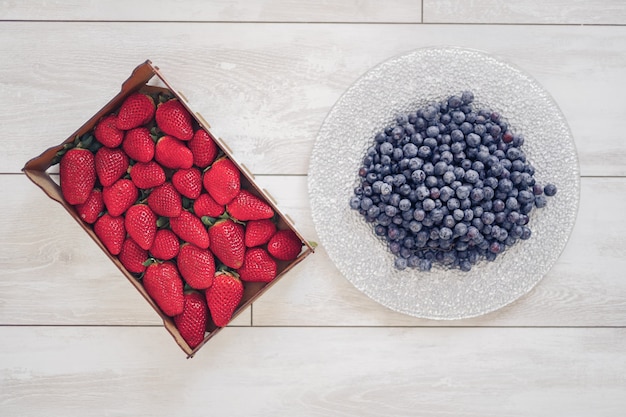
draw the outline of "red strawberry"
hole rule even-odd
[[[170,182],[166,182],[153,190],[147,198],[147,202],[150,208],[159,216],[172,217],[178,217],[181,213],[183,209],[182,206],[182,198],[178,192]]]
[[[127,238],[123,243],[121,250],[118,257],[123,266],[131,273],[143,273],[147,267],[143,264],[148,258],[148,254],[146,250],[142,248],[131,238]]]
[[[159,105],[156,111],[155,117],[157,125],[165,134],[173,136],[181,140],[190,140],[193,136],[192,116],[178,99],[172,99]]]
[[[202,174],[199,169],[193,167],[189,169],[180,169],[175,172],[172,177],[172,183],[179,193],[190,199],[196,199],[202,191]]]
[[[129,165],[129,160],[124,151],[118,148],[114,149],[103,147],[96,152],[95,161],[96,173],[101,184],[105,187],[110,186],[127,172]]]
[[[155,144],[148,129],[144,127],[139,127],[126,132],[122,145],[123,149],[129,157],[138,162],[148,162],[153,159],[155,152]]]
[[[95,138],[103,145],[110,148],[118,147],[121,144],[124,137],[124,132],[116,127],[117,120],[117,115],[112,114],[102,118],[95,127],[94,132]]]
[[[170,225],[171,229],[180,239],[193,244],[203,249],[207,249],[209,247],[210,243],[209,235],[204,225],[200,219],[188,211],[183,210],[178,217],[170,218]]]
[[[244,242],[247,247],[253,247],[262,245],[268,242],[269,240],[276,231],[276,226],[270,219],[263,219],[259,220],[250,220],[246,225]]]
[[[134,184],[129,179],[120,179],[110,186],[103,188],[103,200],[108,212],[113,216],[121,216],[130,207],[134,204],[138,197],[138,191]]]
[[[178,330],[183,338],[192,349],[196,347],[203,341],[209,316],[208,310],[205,297],[200,293],[196,291],[189,291],[184,294],[184,308],[181,314],[174,316],[174,322]]]
[[[241,281],[230,273],[219,273],[215,275],[212,286],[206,290],[206,298],[210,314],[216,326],[223,327],[227,325],[231,319],[234,312],[241,301],[244,289]]]
[[[96,182],[95,157],[89,150],[80,148],[74,148],[69,150],[62,156],[59,169],[60,173],[60,185],[63,196],[68,203],[72,205],[82,204],[87,200]]]
[[[209,170],[206,171],[203,178],[203,184],[205,188],[214,200],[218,203],[224,205],[228,204],[240,191],[240,172],[231,160],[223,158],[214,163]]]
[[[161,229],[156,232],[154,242],[149,250],[151,255],[155,258],[161,260],[168,260],[172,259],[178,255],[180,246],[179,239],[171,230],[165,229]]]
[[[215,159],[218,153],[218,149],[215,142],[204,129],[200,129],[195,132],[193,138],[189,141],[188,145],[193,154],[193,161],[196,166],[203,169],[209,166]]]
[[[140,93],[133,93],[125,99],[119,110],[116,123],[117,128],[123,130],[129,130],[138,127],[147,123],[153,118],[155,111],[155,105],[153,100],[150,96]]]
[[[212,253],[207,249],[201,249],[191,244],[183,244],[180,249],[177,259],[177,263],[180,273],[189,286],[195,289],[202,290],[211,286],[215,272],[215,264]]]
[[[190,149],[181,141],[171,136],[163,136],[157,141],[155,149],[155,160],[165,167],[173,169],[187,169],[192,167],[193,163],[193,156]]]
[[[136,186],[141,189],[150,189],[162,185],[166,179],[165,173],[162,167],[155,161],[151,161],[146,163],[138,162],[133,165],[130,169],[130,175],[131,179]]]
[[[219,204],[208,194],[202,194],[193,202],[193,208],[194,212],[197,216],[201,218],[205,216],[214,217],[218,217],[222,215],[225,211],[225,206]]]
[[[183,282],[175,265],[169,261],[164,263],[152,263],[147,267],[142,281],[146,291],[166,315],[171,316],[175,316],[183,312],[184,305]]]
[[[274,212],[272,207],[260,198],[246,190],[241,190],[226,207],[230,215],[234,218],[241,221],[268,219],[274,216]]]
[[[96,221],[100,213],[104,211],[104,204],[101,190],[97,189],[93,189],[85,203],[75,206],[77,212],[81,219],[87,223],[92,224]]]
[[[153,244],[157,229],[157,216],[146,204],[136,204],[127,209],[125,216],[125,227],[130,237],[144,250],[148,250]]]
[[[277,276],[277,262],[262,248],[258,247],[247,250],[244,259],[242,267],[237,270],[242,281],[255,282],[270,282]]]
[[[271,238],[268,243],[267,248],[268,252],[277,259],[288,261],[295,259],[301,251],[302,245],[301,241],[293,231],[289,229],[277,231]]]
[[[242,266],[245,252],[244,237],[244,230],[242,225],[234,222],[229,219],[217,221],[210,229],[209,227],[209,235],[211,243],[211,249],[215,256],[225,265],[236,270]]]
[[[117,255],[120,253],[126,234],[123,217],[114,217],[107,213],[105,213],[94,223],[94,231],[95,233],[107,249],[112,255]]]

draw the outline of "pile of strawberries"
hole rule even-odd
[[[163,93],[149,94],[138,92],[128,96],[117,111],[102,118],[91,132],[65,146],[59,154],[61,191],[66,201],[73,206],[83,221],[92,225],[95,233],[110,253],[118,258],[125,268],[141,280],[146,291],[164,313],[172,318],[185,341],[193,348],[202,342],[211,319],[218,328],[226,325],[241,302],[246,282],[270,282],[277,276],[278,261],[291,261],[301,253],[302,241],[290,229],[278,230],[274,211],[270,205],[256,194],[241,187],[241,173],[233,162],[221,152],[207,132],[199,126],[179,100]]]

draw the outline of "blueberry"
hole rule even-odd
[[[418,270],[426,272],[427,271],[430,271],[432,267],[432,261],[428,259],[420,259],[418,266]]]
[[[432,105],[429,105],[424,109],[422,114],[424,119],[427,121],[432,121],[436,119],[438,113],[438,109]]]
[[[461,124],[466,120],[465,113],[464,113],[461,111],[453,111],[451,114],[451,120],[455,123],[460,125]]]
[[[403,153],[405,157],[410,158],[416,157],[418,153],[418,148],[415,144],[411,143],[408,143],[403,146]]]
[[[416,209],[413,214],[414,219],[421,222],[422,221],[425,219],[426,215],[425,211],[421,209]]]
[[[422,158],[428,158],[431,154],[432,153],[431,148],[425,145],[423,145],[418,148],[418,155]]]
[[[385,143],[380,144],[380,153],[383,155],[391,155],[393,152],[394,148],[392,144],[388,142],[383,142]]]
[[[467,199],[470,195],[471,191],[471,188],[467,186],[461,186],[456,189],[456,196],[461,200]]]
[[[446,205],[449,210],[453,210],[461,208],[460,207],[460,201],[456,198],[452,197],[454,198],[451,198],[447,201]]]
[[[544,187],[543,191],[546,196],[550,197],[554,196],[557,192],[557,188],[554,184],[550,183]]]
[[[547,204],[547,198],[543,195],[537,195],[534,200],[536,208],[542,208],[546,206]]]
[[[430,211],[434,210],[436,206],[435,202],[431,199],[430,198],[426,198],[423,202],[422,205],[424,210],[426,211]]]
[[[406,211],[410,209],[412,205],[410,201],[407,199],[401,199],[399,203],[398,208],[402,211]]]
[[[522,233],[520,237],[522,240],[526,240],[530,238],[532,233],[530,228],[529,228],[526,226],[522,226]]]
[[[481,217],[481,221],[486,225],[490,225],[495,222],[495,215],[494,213],[490,211],[485,211]]]
[[[468,133],[466,139],[467,146],[474,148],[478,147],[481,143],[481,137],[479,134],[475,133]]]
[[[465,236],[469,231],[469,230],[466,224],[464,223],[457,223],[454,227],[454,234],[458,236]]]
[[[463,132],[461,130],[457,129],[450,131],[450,136],[453,143],[464,141],[465,137]]]
[[[392,185],[388,183],[384,182],[380,187],[380,194],[383,195],[389,195],[392,193],[393,189]]]
[[[394,264],[395,268],[399,270],[403,270],[407,268],[408,264],[407,263],[407,259],[401,257],[397,257],[394,262]]]
[[[355,210],[357,210],[360,208],[361,204],[361,200],[360,198],[355,196],[350,199],[350,207]]]
[[[470,91],[463,91],[461,97],[462,104],[466,104],[465,105],[472,103],[474,99],[474,94]]]

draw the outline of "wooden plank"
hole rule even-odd
[[[23,175],[0,175],[0,187],[6,195],[0,200],[0,237],[0,324],[37,324],[52,325],[56,324],[101,325],[162,325],[161,319],[101,250],[60,205],[49,198]],[[233,320],[233,325],[251,325],[251,318],[249,309]]]
[[[294,269],[253,305],[253,325],[333,326],[622,326],[626,324],[626,285],[622,273],[626,268],[625,247],[626,222],[614,222],[612,213],[626,203],[626,179],[585,178],[582,182],[582,200],[576,227],[570,242],[556,266],[532,292],[507,308],[477,319],[448,322],[420,320],[393,312],[372,301],[357,290],[336,270],[321,245],[317,251]],[[22,175],[0,175],[0,189],[6,190],[6,197],[0,200],[0,233],[4,238],[0,243],[0,324],[120,324],[127,325],[160,324],[152,310],[60,206],[47,198]],[[294,219],[296,226],[309,240],[317,240],[308,203],[306,177],[260,176],[257,182],[275,196],[280,207]],[[250,316],[246,314],[235,323],[250,325]]]
[[[6,139],[0,158],[0,172],[18,172],[27,160],[65,139],[119,91],[120,84],[137,64],[149,57],[160,66],[167,79],[188,97],[193,108],[202,113],[219,135],[225,138],[237,156],[256,174],[303,174],[307,172],[311,147],[321,124],[330,108],[350,84],[371,67],[392,56],[418,47],[452,45],[484,49],[518,66],[534,76],[551,93],[569,121],[578,146],[582,175],[626,175],[626,141],[615,140],[621,118],[621,98],[626,92],[623,80],[626,63],[626,27],[607,27],[539,26],[530,31],[522,26],[416,25],[167,24],[151,23],[52,23],[2,22],[0,26],[0,52],[13,58],[0,62],[0,95],[11,104],[0,116],[0,122]]]
[[[155,328],[80,328],[0,327],[0,414],[8,416],[99,416],[105,414],[119,416],[138,416],[205,415],[207,411],[232,416],[406,416],[410,415],[479,417],[492,416],[522,417],[587,416],[622,417],[626,401],[626,362],[622,359],[626,348],[626,331],[622,329],[523,329],[383,328],[235,328],[226,330],[189,361],[175,347],[165,344],[165,336]]]
[[[389,0],[383,5],[373,0],[343,0],[339,2],[330,0],[257,0],[252,2],[243,0],[215,1],[188,0],[175,2],[161,1],[138,1],[128,2],[116,0],[106,2],[90,1],[64,0],[52,2],[37,0],[26,2],[7,2],[0,10],[0,20],[121,21],[169,21],[204,22],[209,21],[232,22],[373,22],[402,22],[419,23],[421,19],[421,4],[419,0]]]
[[[522,0],[511,2],[504,2],[496,0],[423,0],[423,17],[425,23],[471,23],[494,24],[581,24],[622,25],[626,24],[626,5],[623,1],[615,0],[553,0],[549,1],[533,0]]]
[[[569,243],[555,266],[530,293],[509,306],[490,314],[478,318],[454,321],[435,321],[419,319],[393,312],[371,300],[356,289],[338,271],[331,262],[322,244],[312,257],[292,271],[291,275],[275,286],[271,292],[254,304],[253,325],[280,325],[299,326],[314,325],[343,326],[348,325],[383,326],[626,326],[626,283],[623,272],[626,268],[626,239],[626,223],[616,219],[615,212],[626,204],[626,181],[622,179],[583,178],[582,182],[581,199],[577,221]],[[289,195],[304,190],[304,179],[290,178],[291,186],[283,179],[284,186],[279,186],[278,178],[269,188],[279,201],[284,201],[296,222],[302,224],[303,232],[313,240],[318,239],[310,227],[311,222],[306,206],[306,196]],[[290,208],[297,202],[297,208]]]

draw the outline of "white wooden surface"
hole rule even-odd
[[[626,7],[622,1],[558,1],[522,0],[514,2],[441,0],[339,1],[254,0],[250,1],[105,2],[50,1],[0,1],[0,80],[2,143],[0,158],[0,361],[0,416],[169,416],[173,415],[292,416],[623,416],[626,405],[626,222],[621,214],[626,203],[626,141],[623,132],[623,104],[626,93]],[[575,231],[558,263],[532,292],[506,308],[476,319],[448,322],[421,320],[394,313],[366,298],[338,273],[321,247],[190,360],[179,350],[152,310],[59,205],[48,199],[19,172],[25,161],[65,139],[119,90],[119,85],[139,62],[151,58],[207,119],[310,240],[316,240],[306,189],[307,164],[317,130],[333,103],[357,77],[382,60],[411,49],[439,45],[476,47],[501,57],[529,72],[551,93],[567,117],[578,147],[582,176],[581,203]]]

